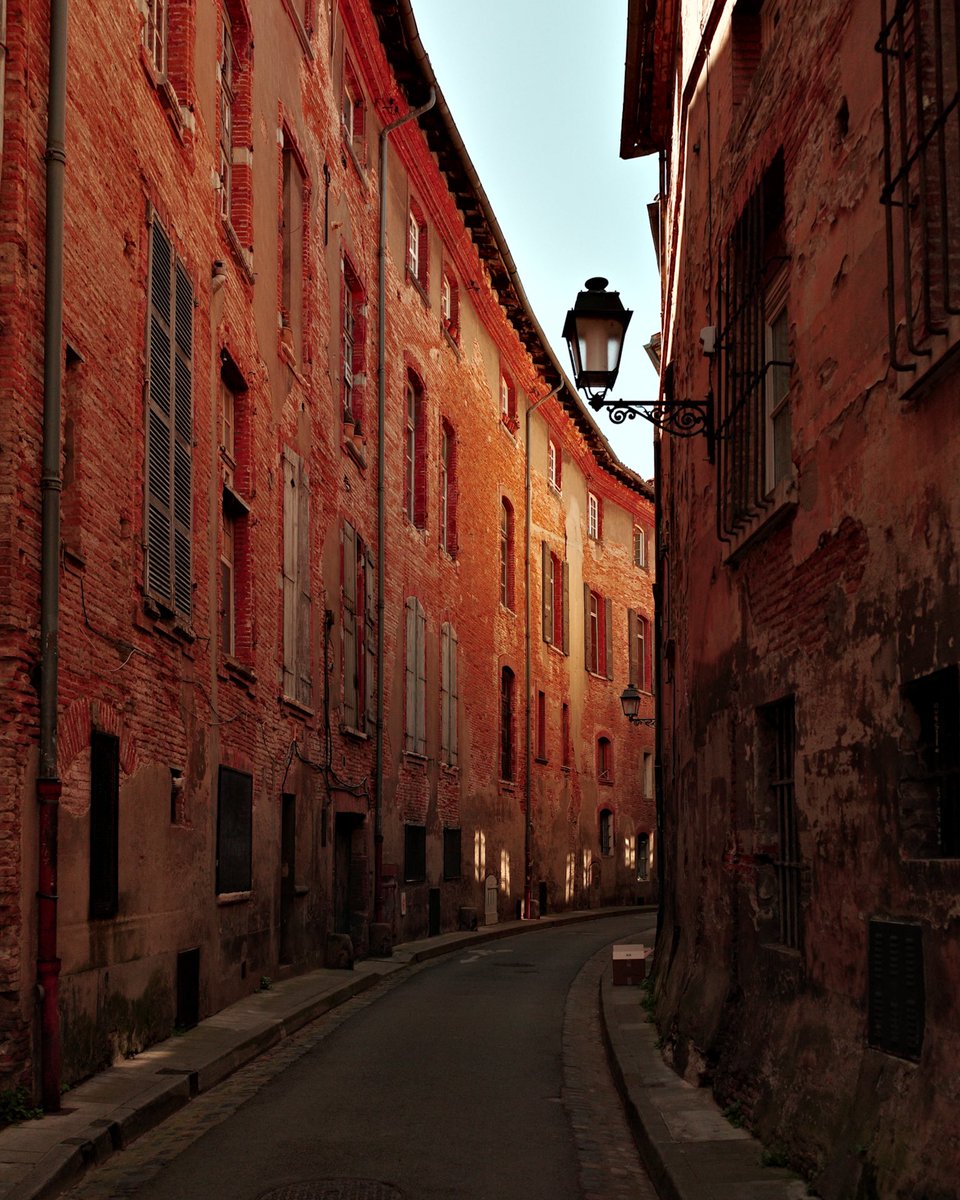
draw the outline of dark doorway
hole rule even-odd
[[[539,914],[542,918],[547,912],[547,883],[544,879],[539,882]]]
[[[441,894],[439,888],[430,888],[428,899],[428,918],[429,922],[428,931],[428,936],[439,936],[441,929]]]
[[[294,961],[293,930],[295,883],[296,809],[296,797],[291,794],[283,794],[281,798],[280,928],[279,945],[279,961],[285,965]]]
[[[177,953],[176,970],[176,1004],[175,1027],[181,1030],[192,1028],[197,1025],[199,1018],[199,975],[200,951],[198,947]]]
[[[334,842],[334,925],[336,933],[354,935],[351,918],[353,912],[362,909],[365,860],[363,854],[362,836],[363,816],[351,813],[337,813],[335,819]]]

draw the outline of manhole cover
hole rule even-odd
[[[262,1194],[259,1200],[402,1200],[402,1194],[396,1187],[374,1180],[350,1179],[326,1179],[289,1184]]]

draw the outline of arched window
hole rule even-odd
[[[500,706],[501,710],[501,733],[500,778],[511,781],[514,777],[514,740],[513,736],[515,681],[514,673],[509,667],[503,666],[501,673]]]
[[[442,419],[440,437],[439,525],[439,539],[441,548],[455,558],[457,551],[457,448],[455,431],[446,419]]]
[[[514,599],[514,573],[513,569],[514,549],[514,515],[513,506],[507,498],[503,496],[501,504],[500,547],[500,602],[506,608],[512,610]]]
[[[405,390],[404,420],[405,424],[405,464],[404,509],[407,519],[418,528],[424,528],[426,523],[426,486],[425,471],[426,451],[424,421],[424,395],[422,383],[412,371],[408,371]]]

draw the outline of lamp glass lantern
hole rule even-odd
[[[578,293],[574,308],[568,311],[562,333],[569,349],[576,387],[592,398],[602,397],[615,383],[619,370],[625,332],[632,316],[632,311],[624,309],[618,292],[606,292],[608,281],[600,276],[586,280],[585,290]]]
[[[638,718],[639,709],[641,700],[641,695],[639,691],[631,682],[627,686],[621,694],[620,699],[623,711],[626,718],[634,723]]]

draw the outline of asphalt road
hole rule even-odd
[[[142,1200],[254,1200],[285,1185],[306,1184],[282,1200],[388,1200],[390,1184],[404,1200],[574,1200],[584,1195],[584,1155],[605,1154],[590,1137],[574,1136],[574,1126],[606,1125],[619,1101],[597,1073],[585,1099],[564,1103],[564,1010],[573,980],[599,949],[614,941],[652,939],[653,914],[635,914],[532,932],[493,942],[421,967],[392,985],[344,1006],[244,1069],[117,1157],[69,1194],[76,1199],[135,1196]],[[567,1040],[588,1019],[595,992],[581,989],[583,1014],[567,1012]],[[593,1036],[579,1039],[580,1056],[594,1056]],[[626,1135],[620,1134],[617,1152],[634,1157]],[[587,1163],[587,1177],[605,1164]],[[596,1040],[596,1060],[603,1060],[603,1048]]]

